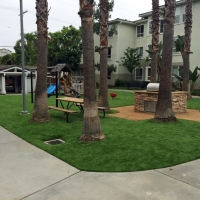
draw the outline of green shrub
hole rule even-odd
[[[192,92],[191,90],[191,95],[198,96],[200,96],[200,90],[193,90]]]
[[[132,82],[128,82],[127,85],[128,89],[131,87],[140,88],[144,88],[148,85],[149,81],[134,81]]]
[[[123,87],[127,86],[127,81],[120,79],[116,79],[115,82],[115,87]]]

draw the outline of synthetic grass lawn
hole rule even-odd
[[[200,158],[200,135],[199,131],[200,127],[200,123],[191,121],[181,120],[175,123],[157,123],[150,120],[141,121],[137,122],[108,116],[104,118],[100,115],[102,130],[106,137],[103,141],[91,143],[84,143],[77,141],[81,134],[82,122],[82,113],[69,115],[70,123],[66,123],[65,117],[62,112],[50,110],[51,122],[39,124],[33,124],[28,122],[30,115],[20,115],[22,108],[22,95],[16,95],[10,96],[8,95],[4,96],[0,96],[0,125],[30,143],[59,158],[64,161],[81,170],[88,171],[115,172],[120,172],[144,170],[160,168],[171,166]],[[44,144],[44,141],[59,138],[66,142],[63,144],[52,146]],[[30,103],[30,95],[27,95],[27,110],[31,112],[34,105]],[[134,94],[128,93],[122,93],[123,99],[120,101],[126,101],[126,96]],[[50,105],[55,105],[55,100],[53,96],[49,100]],[[117,102],[114,99],[109,101],[111,106]],[[119,100],[118,105],[122,106]],[[117,94],[119,98],[121,93]],[[200,104],[200,99],[198,100]]]
[[[189,109],[193,109],[200,110],[200,98],[193,98],[187,101],[187,108]]]

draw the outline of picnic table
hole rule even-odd
[[[72,105],[78,106],[77,107],[81,110],[79,111],[83,112],[83,108],[84,100],[80,98],[70,97],[63,97],[59,98],[56,98],[56,100],[59,100],[61,105],[63,109],[65,108],[63,104],[63,100],[64,102],[68,102],[67,103],[66,109],[70,109]]]
[[[60,108],[52,106],[48,106],[50,110],[51,109],[52,109],[64,112],[66,115],[67,122],[69,122],[68,119],[68,115],[71,113],[77,113],[77,111],[71,110],[70,111],[71,106],[75,105],[76,106],[80,109],[81,112],[85,111],[84,110],[84,99],[72,97],[63,97],[59,98],[56,98],[56,100],[59,100],[62,107],[63,108]],[[98,107],[98,111],[99,110],[103,111],[103,118],[105,117],[105,113],[106,107]],[[63,102],[67,102],[66,108],[63,104]]]

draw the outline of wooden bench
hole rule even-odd
[[[103,111],[103,118],[105,118],[105,110],[108,108],[104,107],[98,107],[98,110]],[[76,106],[81,107],[81,112],[83,112],[83,110],[84,104],[76,103]]]
[[[49,109],[51,109],[64,112],[66,115],[66,119],[69,124],[68,118],[68,115],[71,113],[77,113],[77,111],[64,109],[62,108],[57,107],[53,106],[48,106]]]
[[[103,118],[105,118],[105,110],[108,108],[104,107],[98,107],[98,111],[99,110],[103,111]]]

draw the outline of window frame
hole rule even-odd
[[[183,5],[182,8],[182,22],[185,23],[186,15],[186,11],[185,13],[186,9],[185,11],[186,7],[186,5]]]
[[[112,56],[112,50],[111,49],[113,48],[109,47],[108,48],[108,53],[107,58],[111,58]]]
[[[113,26],[114,25],[108,25],[108,38],[114,37],[112,36],[114,35],[113,32],[111,30]]]
[[[159,20],[160,25],[159,23],[160,26],[159,27],[160,33],[162,33],[164,32],[164,20],[163,19]],[[161,31],[162,29],[162,32]]]
[[[180,22],[180,18],[181,14],[182,6],[177,6],[175,12],[175,19],[174,24],[179,24]],[[178,10],[179,8],[179,12],[178,14]],[[178,20],[178,21],[175,20],[179,19]]]
[[[159,34],[163,34],[164,30],[164,21],[165,20],[161,19],[159,21]],[[148,34],[151,35],[152,35],[152,21],[149,21],[148,26],[149,26],[148,29]],[[161,22],[162,22],[162,23],[161,24]],[[161,32],[161,30],[162,30],[162,31]]]
[[[145,57],[144,56],[144,47],[142,46],[138,47],[137,48],[137,52],[138,54],[141,53],[141,58]],[[142,48],[142,53],[141,51]]]
[[[151,71],[150,74],[149,73],[149,68],[151,70],[151,67],[150,66],[146,66],[146,72],[145,79],[146,81],[150,81],[151,75]]]
[[[175,42],[178,38],[177,36],[175,37],[173,37],[173,47],[172,52],[175,53],[179,53],[179,51],[176,51],[176,47]]]
[[[183,66],[181,65],[172,65],[172,71],[171,76],[172,82],[174,82],[178,81],[176,77],[172,74],[174,74],[173,71],[174,66],[175,67],[179,68],[176,70],[178,70],[178,74],[175,74],[179,76],[180,76],[181,72],[180,74],[181,70],[181,67],[183,71]]]
[[[152,35],[152,20],[148,22],[150,23],[147,25],[149,25],[149,29],[147,30],[149,30],[148,34],[151,35]]]
[[[141,38],[144,37],[144,24],[140,25],[137,25],[137,38]],[[138,32],[138,28],[140,27],[140,32]],[[141,28],[143,25],[143,32],[141,31],[142,29]]]
[[[143,68],[141,67],[136,67],[135,70],[135,80],[138,81],[143,81]],[[141,70],[142,71],[142,75],[137,76],[137,70]],[[138,77],[140,78],[137,78]]]

